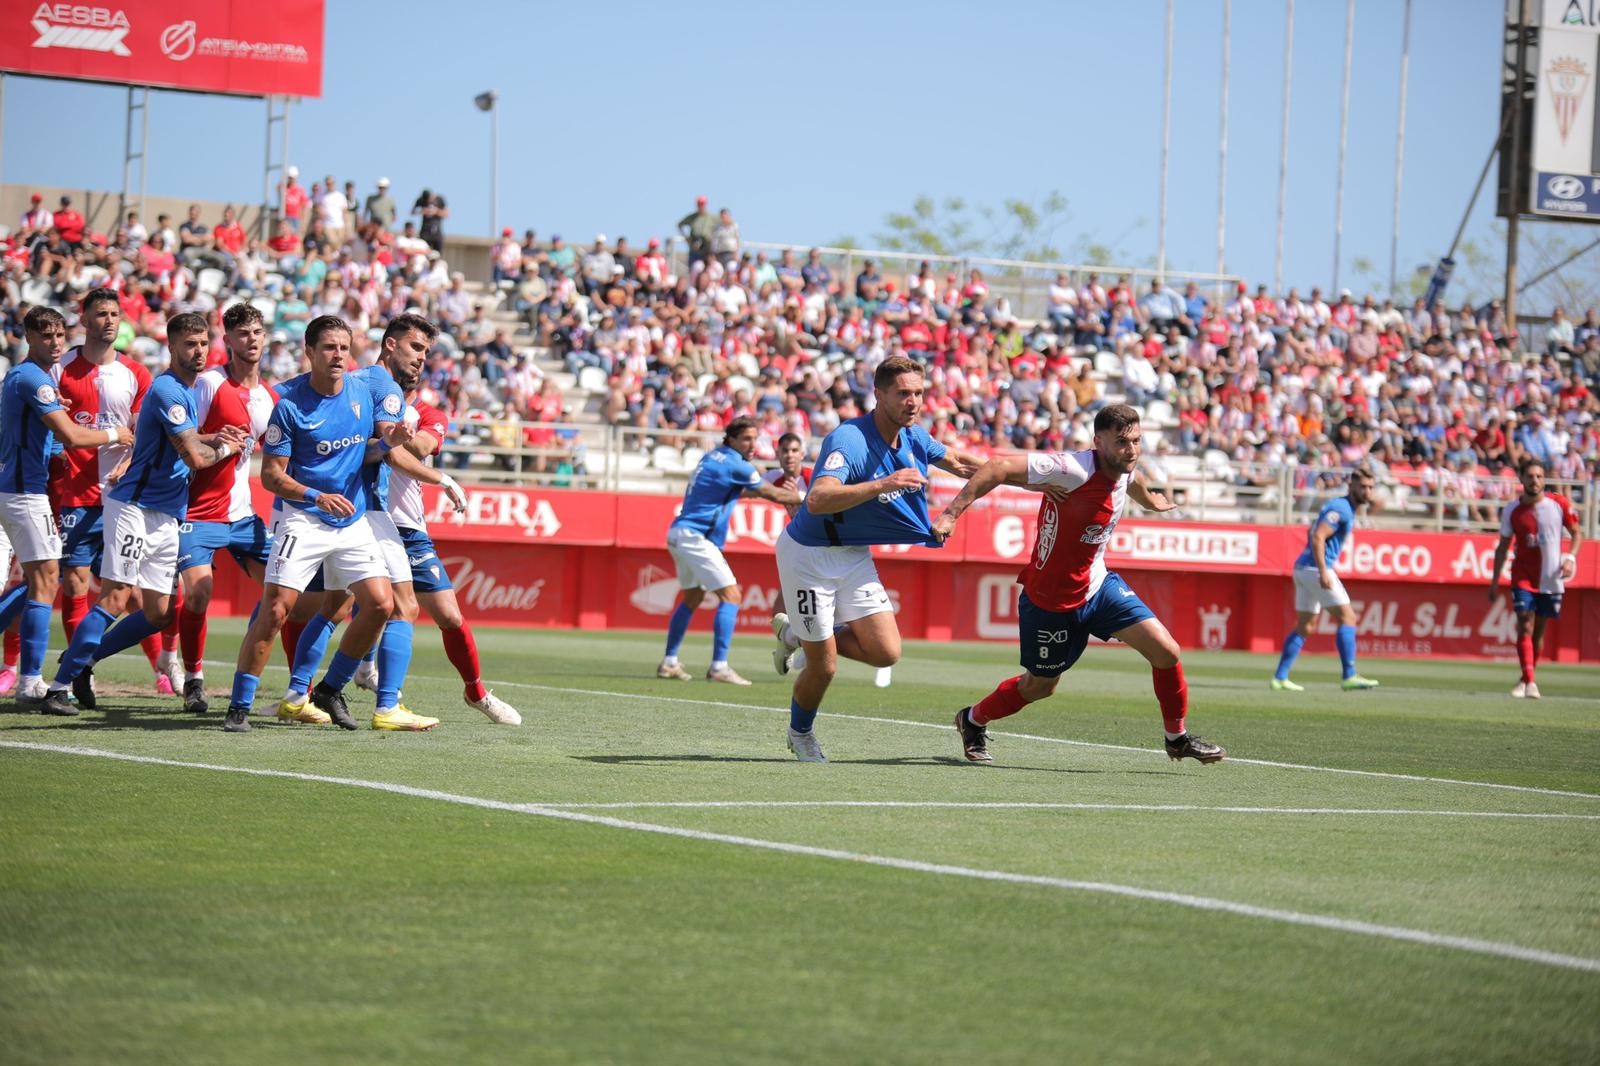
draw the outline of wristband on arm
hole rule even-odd
[[[320,491],[313,488],[306,488],[304,496],[304,502],[310,505],[314,506],[322,494]]]

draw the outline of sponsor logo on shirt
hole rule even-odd
[[[1056,542],[1059,530],[1059,509],[1052,503],[1044,509],[1037,536],[1037,558],[1036,568],[1042,570],[1052,552]]]
[[[316,445],[316,451],[319,456],[327,456],[334,452],[356,444],[364,444],[367,438],[356,436],[349,436],[337,439],[318,441]]]

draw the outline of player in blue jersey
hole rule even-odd
[[[691,680],[677,656],[695,610],[708,592],[719,600],[713,623],[713,652],[706,680],[747,686],[751,683],[732,670],[727,657],[743,594],[722,552],[734,503],[743,496],[760,497],[786,506],[800,503],[799,492],[767,482],[749,461],[759,433],[754,419],[740,417],[728,423],[722,445],[706,454],[699,462],[686,490],[680,513],[668,529],[667,547],[675,562],[681,597],[670,619],[665,654],[656,672],[659,679]]]
[[[826,761],[812,729],[840,655],[880,668],[892,666],[900,657],[901,641],[890,598],[879,580],[870,545],[943,543],[932,531],[926,492],[930,465],[967,479],[983,465],[979,457],[946,449],[918,424],[926,384],[920,364],[900,355],[881,362],[874,374],[875,407],[870,414],[844,422],[824,439],[804,505],[779,538],[776,554],[785,604],[794,613],[778,635],[785,650],[804,649],[806,663],[795,680],[788,737],[789,749],[802,761]]]
[[[20,616],[22,641],[17,698],[24,703],[41,705],[47,693],[41,670],[48,642],[51,607],[59,588],[62,545],[48,496],[49,458],[56,443],[71,449],[133,443],[133,431],[127,426],[100,428],[76,425],[59,402],[51,372],[66,349],[66,321],[57,310],[36,306],[23,317],[28,357],[8,371],[0,388],[0,523],[21,566],[24,581],[0,598],[0,632]]]
[[[1290,671],[1319,613],[1326,608],[1338,623],[1335,637],[1343,673],[1342,688],[1348,692],[1378,688],[1378,682],[1361,676],[1356,669],[1356,618],[1348,595],[1333,567],[1352,535],[1356,510],[1369,503],[1375,480],[1370,471],[1360,467],[1351,473],[1346,496],[1325,503],[1309,530],[1307,544],[1295,564],[1293,574],[1297,623],[1285,638],[1278,667],[1270,686],[1275,691],[1302,692],[1304,687],[1288,679]]]
[[[76,628],[43,704],[44,713],[69,716],[78,713],[67,691],[71,687],[81,707],[92,709],[96,704],[85,667],[160,632],[171,620],[180,526],[187,514],[190,473],[226,460],[243,448],[248,438],[242,427],[230,425],[201,438],[193,389],[195,377],[204,369],[210,345],[209,327],[203,315],[183,312],[166,324],[172,367],[153,381],[137,419],[133,452],[127,468],[109,489],[104,502],[102,583],[97,604]],[[142,608],[113,626],[119,612],[130,603],[133,589],[142,592]]]
[[[381,440],[374,442],[375,404],[368,386],[346,375],[352,361],[350,327],[339,317],[327,315],[311,320],[304,335],[312,371],[283,384],[263,440],[262,485],[283,501],[283,516],[277,530],[261,604],[241,646],[224,728],[232,733],[250,731],[249,712],[274,639],[296,601],[320,568],[330,589],[350,588],[361,611],[346,631],[325,677],[314,689],[312,702],[342,728],[356,729],[340,692],[392,613],[394,601],[386,565],[365,516],[368,507],[363,471],[369,448],[384,453],[404,443],[410,435],[403,422],[394,422]]]
[[[440,486],[458,511],[465,510],[465,495],[452,477],[426,465],[419,453],[424,445],[414,439],[378,458],[370,455],[363,472],[368,501],[367,521],[383,555],[394,594],[396,614],[385,623],[379,642],[358,667],[354,680],[378,693],[374,721],[377,728],[425,728],[417,723],[438,721],[413,715],[398,702],[412,653],[415,620],[420,610],[409,553],[390,512],[390,469],[404,473],[413,480]],[[350,373],[348,378],[365,384],[373,393],[377,426],[408,421],[407,388],[415,388],[438,329],[430,321],[407,313],[391,320],[382,338],[379,363]],[[311,677],[319,665],[331,632],[349,613],[351,599],[348,591],[330,590],[320,594],[317,611],[307,623],[297,645],[290,683],[279,712],[288,717],[306,704]],[[371,670],[373,677],[363,683],[363,670]]]

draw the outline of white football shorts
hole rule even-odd
[[[103,501],[103,545],[102,577],[127,585],[162,593],[172,593],[176,574],[180,524],[175,516],[107,497]]]
[[[395,584],[414,581],[405,544],[391,515],[387,512],[374,510],[367,512],[366,518],[384,563],[390,581]]]
[[[1321,585],[1318,568],[1301,566],[1294,569],[1293,580],[1295,591],[1295,608],[1297,612],[1316,615],[1324,608],[1343,606],[1350,604],[1350,598],[1337,574],[1332,573],[1333,587],[1324,589]]]
[[[721,550],[699,532],[685,527],[674,526],[668,529],[667,547],[675,563],[680,588],[687,590],[697,588],[713,591],[735,585],[736,579]]]
[[[329,526],[306,510],[286,507],[277,523],[272,554],[265,573],[267,582],[303,592],[319,568],[323,567],[325,589],[342,590],[357,582],[373,578],[388,579],[389,571],[374,536],[371,524],[363,519],[342,527]]]
[[[811,547],[798,544],[786,531],[777,539],[776,558],[785,604],[789,611],[795,634],[803,641],[820,642],[829,639],[837,626],[878,613],[893,612],[892,603],[878,576],[870,548],[866,546]]]
[[[44,560],[60,560],[62,553],[62,542],[48,498],[45,494],[0,493],[0,523],[19,562],[28,563]]]

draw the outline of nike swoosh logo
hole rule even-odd
[[[309,424],[306,427],[307,430],[312,431],[319,429],[324,425],[326,420],[325,420]]]
[[[1131,589],[1125,589],[1120,591],[1120,595],[1125,598],[1135,595]]]

